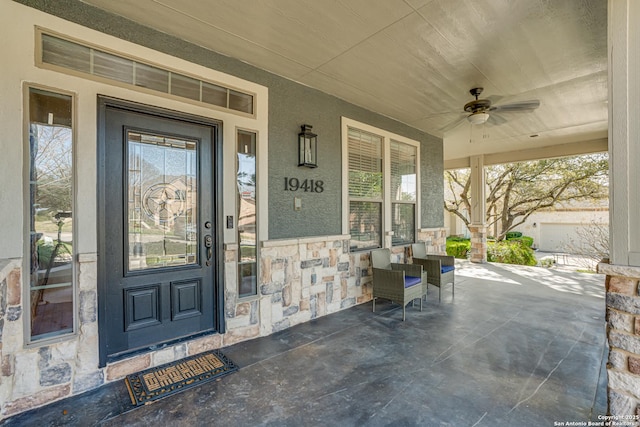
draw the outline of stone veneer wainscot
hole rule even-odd
[[[608,413],[614,415],[633,415],[640,414],[640,295],[639,291],[640,267],[623,266],[600,263],[598,267],[598,272],[606,275],[605,283],[606,293],[607,336],[609,344],[609,357],[607,365],[608,383]]]
[[[108,364],[103,368],[98,368],[97,277],[97,255],[93,253],[79,254],[77,258],[78,278],[77,291],[77,305],[78,333],[59,342],[24,348],[23,342],[22,259],[0,260],[0,419],[36,407],[95,388],[105,383],[121,379],[128,374],[156,366],[209,350],[225,347],[241,341],[271,334],[289,327],[369,301],[372,297],[370,251],[349,253],[349,235],[315,237],[262,241],[260,249],[260,275],[257,296],[240,299],[237,294],[237,244],[226,245],[224,254],[225,270],[225,311],[226,333],[205,336]],[[424,241],[430,253],[444,253],[446,248],[445,230],[441,228],[419,229],[417,241]],[[407,262],[408,246],[391,247],[393,262]]]

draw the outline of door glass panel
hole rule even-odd
[[[197,161],[197,141],[132,131],[127,131],[128,165],[128,252],[128,269],[132,271],[193,264],[198,263],[198,237],[197,218],[198,196]]]

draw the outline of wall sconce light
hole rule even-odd
[[[298,134],[299,150],[299,166],[303,166],[311,168],[317,168],[317,135],[311,132],[312,126],[304,123],[301,127],[302,131]]]

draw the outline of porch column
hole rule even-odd
[[[471,234],[471,254],[470,261],[476,263],[486,263],[487,259],[486,231],[486,224],[485,220],[486,216],[485,199],[486,201],[485,188],[484,155],[470,156],[470,177],[471,183],[470,187],[471,199],[471,223],[468,228]]]
[[[640,133],[637,118],[640,113],[640,81],[637,77],[640,73],[640,28],[635,21],[640,14],[640,3],[636,0],[609,0],[608,6],[609,108],[610,214],[610,260],[599,263],[598,272],[605,274],[607,334],[609,349],[607,368],[608,385],[607,389],[608,411],[612,416],[623,416],[640,414],[640,194],[640,147],[638,143]]]

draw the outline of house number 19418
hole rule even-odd
[[[294,178],[284,177],[284,191],[300,191],[316,193],[322,193],[324,190],[324,184],[323,180],[304,179],[302,182],[298,178]]]

